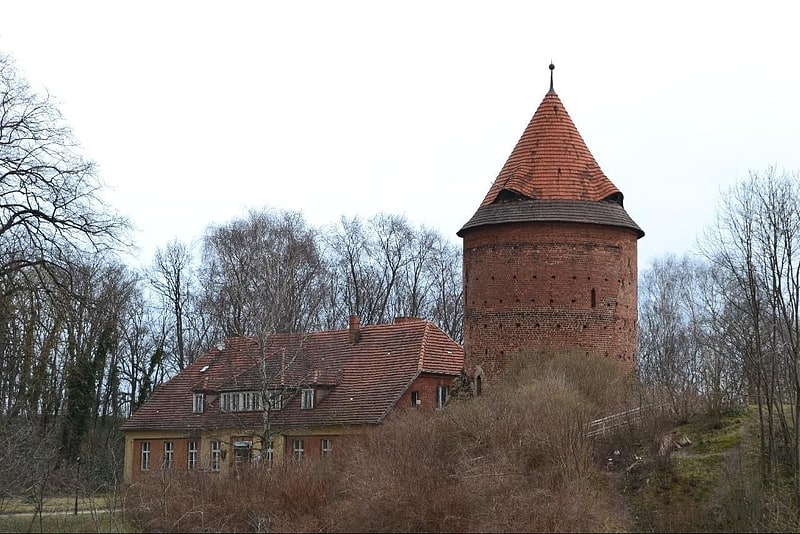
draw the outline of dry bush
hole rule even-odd
[[[239,478],[199,472],[171,471],[162,472],[129,487],[126,498],[126,513],[143,531],[176,532],[246,532],[330,530],[321,515],[325,508],[326,501],[333,492],[336,471],[328,461],[309,461],[268,470],[257,468],[241,471]]]
[[[627,520],[613,504],[604,483],[592,461],[592,446],[585,433],[585,424],[603,407],[617,404],[622,387],[609,391],[608,384],[627,381],[626,373],[604,361],[566,356],[517,367],[503,383],[493,384],[482,397],[449,405],[445,411],[426,417],[413,414],[392,421],[366,440],[346,466],[348,489],[332,512],[336,517],[331,520],[337,530],[356,531],[574,531],[618,530],[627,526]]]
[[[248,471],[239,479],[172,473],[129,488],[128,508],[144,531],[331,531],[368,532],[608,531],[629,529],[630,523],[617,504],[593,458],[592,442],[586,437],[585,423],[618,402],[627,373],[596,358],[565,356],[520,366],[507,380],[490,385],[482,397],[450,403],[445,410],[425,415],[412,410],[398,416],[344,448],[339,446],[336,458],[266,471]]]

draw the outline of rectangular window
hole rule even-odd
[[[164,452],[163,469],[172,469],[173,456],[174,450],[172,441],[165,441],[164,444]]]
[[[284,396],[282,390],[271,390],[269,394],[270,396],[270,408],[273,410],[281,410],[283,406]]]
[[[321,439],[321,457],[325,457],[329,456],[332,450],[332,440],[330,439]]]
[[[301,402],[301,409],[312,409],[314,406],[314,388],[307,388],[302,390],[301,395],[302,393]]]
[[[221,462],[221,443],[217,440],[213,440],[211,443],[211,471],[219,471]]]
[[[304,440],[300,439],[295,439],[293,442],[293,455],[295,460],[301,460],[303,456],[304,452]]]
[[[150,460],[150,442],[141,442],[141,470],[145,471],[149,470]]]
[[[195,393],[193,396],[193,413],[203,413],[204,409],[204,393]]]
[[[411,394],[411,405],[413,408],[417,408],[421,403],[420,401],[419,392],[417,391],[412,391]]]
[[[188,462],[187,466],[189,470],[195,469],[197,465],[197,456],[198,452],[197,447],[197,441],[188,441]]]
[[[265,453],[266,467],[271,468],[273,464],[274,454],[274,443],[271,439],[267,443],[267,447]]]
[[[444,407],[447,401],[448,397],[448,386],[436,386],[436,406],[439,410]]]
[[[253,391],[245,392],[228,392],[220,394],[220,409],[224,412],[253,411],[261,409],[261,393]]]

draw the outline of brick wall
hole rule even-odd
[[[480,368],[489,380],[501,372],[509,355],[516,351],[572,350],[614,358],[632,367],[635,363],[637,305],[637,234],[632,230],[618,227],[573,223],[513,223],[472,228],[464,232],[464,266],[463,273],[465,306],[464,333],[467,371],[473,373]]]
[[[395,408],[399,414],[408,409],[417,409],[423,412],[431,412],[435,410],[437,406],[437,387],[442,386],[450,388],[453,382],[453,376],[444,376],[420,375],[411,385],[400,398],[395,405]],[[412,406],[412,397],[415,397],[419,400],[418,404]]]

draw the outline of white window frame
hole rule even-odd
[[[191,470],[195,469],[197,465],[197,457],[198,453],[197,442],[198,441],[192,440],[188,442],[187,467],[190,471]]]
[[[218,440],[212,440],[211,443],[211,466],[210,464],[211,471],[220,471],[221,465],[221,442]]]
[[[193,393],[193,413],[204,413],[204,393]]]
[[[174,443],[171,441],[164,441],[164,454],[163,459],[162,468],[168,470],[172,468],[174,457]]]
[[[443,409],[449,397],[449,391],[447,386],[443,385],[436,385],[436,409]]]
[[[315,394],[314,388],[305,388],[301,390],[301,409],[305,410],[314,408]]]
[[[278,389],[269,390],[270,408],[273,410],[279,411],[282,410],[284,402],[284,395],[283,390]]]
[[[302,459],[304,455],[304,439],[293,439],[293,456],[296,461],[298,461]]]
[[[322,438],[320,441],[321,444],[320,449],[321,457],[327,457],[331,455],[332,449],[332,439],[328,438]]]
[[[220,394],[220,410],[224,412],[259,411],[262,409],[261,394],[255,391],[246,391],[244,392],[225,392]]]
[[[141,462],[140,466],[142,471],[147,471],[150,467],[150,441],[145,441],[141,443]]]
[[[421,403],[420,400],[420,396],[419,391],[412,391],[411,394],[411,402],[412,408],[418,408]]]
[[[265,458],[267,468],[272,468],[274,457],[274,441],[270,439],[267,443],[267,447],[263,453],[265,453]]]

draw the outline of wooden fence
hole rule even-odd
[[[659,407],[659,405],[650,404],[601,418],[588,423],[586,429],[588,437],[598,436],[615,429],[635,423],[639,422],[645,414],[651,412]]]

